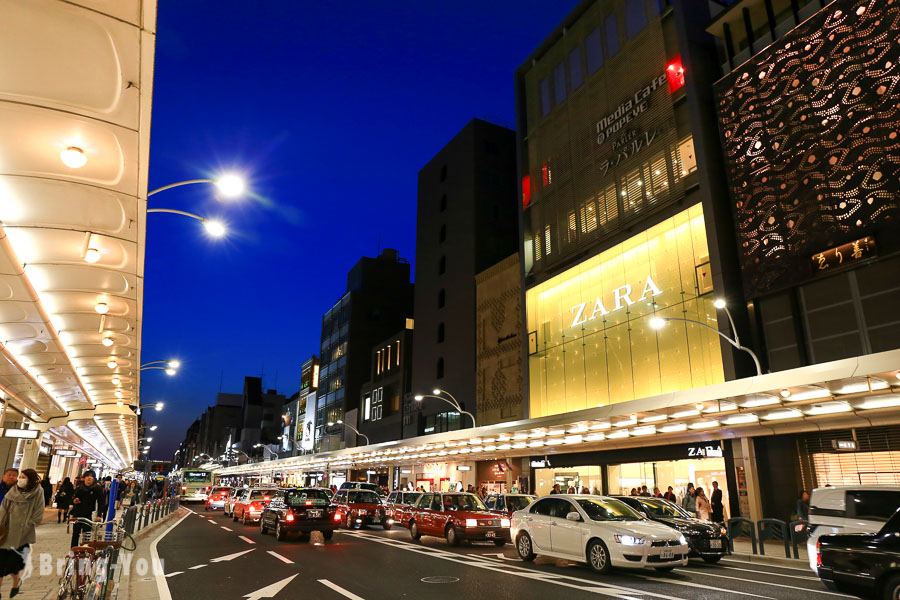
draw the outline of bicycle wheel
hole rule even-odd
[[[63,577],[61,579],[60,585],[57,596],[57,600],[82,600],[82,595],[77,585],[77,578],[75,562],[71,557],[67,561]]]
[[[122,532],[124,533],[123,539],[121,541],[121,549],[128,552],[133,552],[136,548],[136,541],[132,535],[126,532]]]

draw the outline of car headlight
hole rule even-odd
[[[511,527],[510,526],[510,519],[501,519],[501,526],[505,528]]]
[[[644,538],[635,537],[630,535],[614,535],[615,541],[624,545],[644,545]]]
[[[683,534],[680,534],[678,540],[679,544],[681,545],[685,545],[688,543],[687,540]]]
[[[468,527],[477,527],[477,520],[475,519],[466,519],[465,522],[465,526]]]

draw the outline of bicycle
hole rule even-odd
[[[97,522],[84,518],[69,518],[68,525],[77,523],[90,527],[82,533],[79,545],[72,548],[67,557],[56,600],[90,600],[106,598],[106,589],[109,578],[107,572],[113,553],[119,550],[132,551],[136,550],[136,542],[132,536],[125,531],[121,523],[116,521]]]

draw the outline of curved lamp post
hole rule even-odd
[[[166,185],[148,192],[148,198],[156,194],[166,190],[187,185],[206,183],[210,183],[216,185],[222,195],[228,197],[235,197],[243,193],[245,187],[244,182],[241,178],[235,175],[224,175],[217,179],[211,179],[207,178],[186,180]]]
[[[177,370],[181,365],[180,361],[172,359],[174,360],[162,360],[149,362],[139,366],[141,371],[155,369],[164,370],[168,375],[173,376],[177,373]],[[164,366],[153,366],[155,365],[166,365]]]
[[[432,394],[423,394],[417,395],[413,398],[419,402],[423,401],[426,398],[433,398],[438,399],[452,406],[462,414],[469,416],[472,421],[473,427],[477,427],[475,416],[462,408],[458,400],[445,390],[435,388]],[[442,396],[441,393],[449,397],[449,399]]]
[[[735,348],[744,352],[750,355],[754,362],[758,376],[762,374],[760,360],[751,348],[741,345],[737,331],[732,317],[723,299],[715,299],[714,304],[715,308],[725,311],[729,321],[731,334],[735,337],[732,338],[724,334],[716,328],[702,322],[690,319],[673,317],[655,317],[650,320],[650,326],[657,330],[663,328],[668,321],[680,321],[699,325],[713,331]]]
[[[136,415],[140,415],[143,409],[153,407],[158,411],[162,410],[164,405],[163,402],[155,402],[157,403],[149,404],[139,405],[136,410]]]
[[[339,419],[334,422],[329,422],[326,424],[330,427],[336,424],[342,425],[350,429],[356,433],[359,437],[363,437],[366,441],[366,445],[370,444],[369,438],[364,434],[363,434],[357,429],[353,426]]]
[[[278,454],[269,449],[267,445],[260,443],[254,445],[253,448],[257,448],[259,447],[263,448],[264,460],[265,458],[265,453],[268,452],[272,455],[277,459],[278,458]]]
[[[227,232],[226,227],[222,221],[211,219],[189,212],[173,209],[161,209],[148,209],[146,213],[167,213],[185,216],[201,221],[208,234],[212,237],[217,238],[223,237]]]

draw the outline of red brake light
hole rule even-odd
[[[269,501],[270,499],[270,497],[268,496],[264,496],[263,499],[265,501]]]
[[[816,562],[817,566],[823,566],[822,558],[820,548],[820,541],[817,540],[816,547]]]
[[[333,519],[335,521],[340,521],[341,519],[342,518],[340,513],[339,512],[335,512]]]
[[[285,521],[289,522],[293,522],[295,518],[293,513],[289,510],[286,514],[285,517]]]
[[[182,490],[185,491],[189,488],[186,486],[182,486]]]
[[[305,505],[308,506],[310,506],[314,503],[310,500],[306,500],[308,501],[305,501]]]

